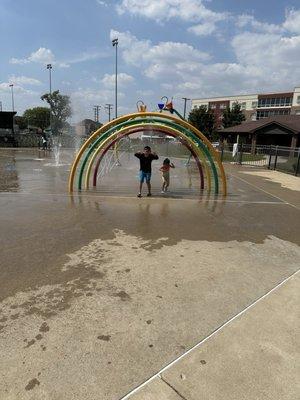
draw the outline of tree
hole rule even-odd
[[[22,118],[26,120],[26,126],[30,126],[29,125],[37,127],[42,129],[43,130],[49,126],[50,122],[50,112],[49,108],[45,107],[33,107],[35,108],[28,109],[23,113],[23,117]]]
[[[18,125],[19,129],[22,130],[27,128],[28,124],[27,120],[22,116],[15,116],[14,119],[15,124]]]
[[[51,112],[51,124],[52,132],[56,135],[60,134],[62,129],[67,125],[67,119],[72,115],[70,98],[66,95],[61,95],[58,90],[51,93],[45,93],[41,98],[42,100],[47,102],[50,106]]]
[[[232,109],[228,106],[223,113],[222,123],[224,128],[235,126],[241,124],[244,120],[245,122],[245,116],[242,111],[241,108],[240,104],[236,103],[234,103]]]
[[[214,132],[216,131],[215,121],[215,117],[214,113],[211,109],[204,105],[201,105],[200,107],[192,109],[189,115],[188,121],[199,130],[208,138],[212,140],[214,136]]]

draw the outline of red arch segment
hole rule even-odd
[[[100,164],[104,156],[113,145],[123,137],[131,135],[131,134],[147,130],[149,131],[150,130],[155,132],[164,133],[166,136],[166,132],[162,129],[156,128],[152,129],[154,128],[149,129],[145,128],[141,129],[139,126],[139,128],[133,129],[119,137],[115,139],[111,142],[109,144],[103,151],[98,159],[98,160],[95,167],[93,177],[93,186],[95,187],[97,183],[97,177]],[[193,156],[196,162],[199,171],[200,179],[200,187],[202,191],[204,188],[204,178],[203,169],[201,165],[200,161],[197,155],[194,151],[188,144],[184,143],[181,143],[186,147],[187,147]],[[177,138],[178,137],[174,134],[168,132],[168,136],[173,136],[171,137]]]

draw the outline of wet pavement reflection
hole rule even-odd
[[[255,243],[261,243],[271,235],[299,244],[299,233],[295,218],[298,211],[285,205],[284,201],[273,197],[235,178],[231,170],[228,174],[229,194],[227,198],[203,194],[182,185],[166,197],[159,194],[150,199],[146,198],[135,199],[136,179],[136,164],[131,164],[128,170],[124,167],[113,174],[121,176],[117,182],[115,177],[107,178],[104,187],[111,178],[111,191],[99,190],[71,194],[67,194],[67,180],[73,155],[72,151],[65,151],[62,165],[55,168],[52,155],[46,152],[35,150],[4,150],[0,151],[1,185],[2,195],[0,195],[1,213],[1,224],[2,262],[5,268],[1,268],[1,299],[29,286],[56,282],[62,279],[57,261],[60,257],[95,238],[113,238],[114,230],[118,229],[153,242],[153,247],[163,245],[155,244],[158,238],[165,237],[164,246],[173,245],[184,239],[227,242],[233,240],[242,241],[249,240]],[[155,193],[159,192],[160,179],[158,175],[153,183]],[[179,182],[174,177],[173,182],[174,186]],[[50,268],[45,276],[45,269]],[[197,179],[196,173],[193,179]]]
[[[200,193],[197,173],[192,166],[187,169],[181,160],[176,161],[178,167],[172,176],[170,192],[163,196],[160,192],[159,164],[154,165],[152,198],[136,198],[138,164],[130,155],[122,165],[101,178],[97,189],[68,194],[67,182],[74,151],[63,150],[57,166],[52,153],[29,149],[0,149],[0,252],[0,333],[4,339],[1,351],[8,367],[4,372],[7,383],[0,390],[0,398],[4,393],[22,393],[33,389],[38,399],[43,396],[39,391],[47,390],[50,397],[70,399],[75,388],[79,398],[94,399],[101,392],[104,400],[117,399],[205,336],[297,269],[300,239],[298,223],[300,214],[298,192],[283,188],[280,184],[243,174],[243,167],[226,165],[229,193],[226,198]],[[31,387],[37,375],[42,385]],[[97,385],[92,379],[97,373]],[[54,389],[53,380],[59,382]],[[61,358],[57,367],[57,356]]]

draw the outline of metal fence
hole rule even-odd
[[[230,162],[245,165],[268,168],[269,169],[276,170],[292,174],[296,176],[300,173],[300,148],[290,148],[288,147],[259,145],[254,148],[253,146],[246,144],[240,144],[235,152],[234,150],[233,144],[227,144],[220,149],[221,159],[224,162]]]

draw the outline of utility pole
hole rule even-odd
[[[9,84],[9,86],[11,89],[12,104],[12,110],[14,113],[14,93],[13,89],[14,85],[13,84]]]
[[[100,105],[94,105],[94,118],[95,122],[99,122],[99,111],[101,107]]]
[[[13,84],[9,84],[10,89],[11,88],[12,104],[12,110],[14,113],[14,93],[13,89],[14,85]],[[14,114],[13,117],[12,128],[12,132],[13,136],[15,134],[14,127]],[[14,142],[15,143],[15,138],[14,139],[13,138]],[[14,146],[15,148],[15,144],[14,143]],[[1,107],[2,109],[2,106]]]
[[[112,43],[113,47],[116,47],[115,64],[115,118],[119,117],[118,116],[117,105],[117,95],[118,77],[118,38],[116,38],[112,40]]]
[[[109,123],[111,120],[111,114],[112,106],[114,105],[110,104],[106,104],[105,107],[106,110],[108,110],[109,119]]]
[[[0,101],[0,111],[2,111],[2,101]]]
[[[184,115],[183,116],[185,120],[186,118],[186,109],[187,101],[192,100],[190,99],[185,97],[181,98],[184,100]]]

